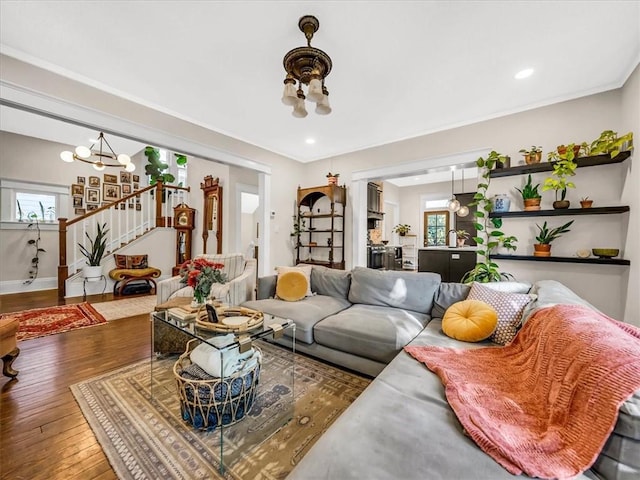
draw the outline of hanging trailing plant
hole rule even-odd
[[[490,255],[495,249],[501,246],[509,250],[515,250],[516,236],[507,236],[500,229],[502,225],[502,219],[489,217],[492,207],[491,199],[487,195],[490,183],[490,171],[499,163],[505,163],[506,156],[492,150],[486,159],[481,157],[477,160],[476,164],[481,173],[481,180],[477,186],[477,190],[469,206],[477,206],[474,216],[474,226],[478,234],[473,239],[478,246],[476,253],[478,257],[478,261],[475,267],[464,275],[462,283],[470,283],[474,281],[483,283],[514,279],[510,273],[500,272],[498,265],[490,260]]]
[[[30,212],[27,216],[27,218],[30,222],[27,228],[35,233],[35,238],[31,238],[27,241],[27,245],[33,249],[31,256],[29,272],[29,278],[23,282],[28,285],[33,283],[33,281],[37,278],[39,269],[39,254],[47,252],[42,248],[40,247],[41,237],[41,233],[37,214],[34,212]]]

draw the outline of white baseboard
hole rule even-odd
[[[48,278],[37,278],[32,284],[24,284],[24,280],[18,280],[4,281],[0,282],[0,295],[46,290],[57,290],[57,277],[50,277]],[[80,276],[72,281],[67,281],[66,288],[66,298],[73,297],[79,297],[83,295],[83,281]],[[103,280],[95,282],[87,282],[85,286],[87,295],[93,295],[102,293],[105,284]],[[114,282],[107,275],[105,293],[109,293],[113,291]],[[168,275],[163,275],[155,280],[157,282],[171,277]]]
[[[57,277],[49,277],[47,278],[37,278],[30,284],[25,284],[23,280],[13,280],[0,282],[0,294],[10,294],[44,290],[57,289]]]

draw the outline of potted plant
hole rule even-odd
[[[469,206],[477,206],[474,216],[474,226],[479,235],[472,237],[478,247],[477,251],[478,261],[473,269],[463,276],[462,283],[470,283],[474,281],[483,283],[514,279],[511,274],[500,271],[498,265],[489,258],[495,248],[503,248],[507,250],[516,250],[517,237],[513,236],[507,236],[500,229],[502,225],[502,218],[493,218],[489,216],[492,210],[492,199],[486,196],[491,181],[490,172],[499,163],[503,163],[505,156],[493,150],[486,158],[480,157],[476,162],[481,178],[477,186],[477,190]]]
[[[86,231],[85,234],[89,242],[89,249],[79,243],[78,245],[82,255],[86,257],[87,263],[83,268],[83,277],[89,279],[99,279],[102,275],[102,270],[101,261],[104,255],[106,247],[108,229],[106,229],[106,223],[102,224],[96,223],[96,231],[94,239]]]
[[[524,211],[529,211],[540,210],[541,196],[538,190],[540,184],[532,185],[532,177],[530,173],[527,178],[527,182],[522,189],[516,188],[516,189],[521,195],[523,200],[524,206]]]
[[[148,162],[145,166],[145,172],[150,178],[150,184],[154,184],[160,181],[166,184],[170,184],[175,181],[175,176],[167,171],[170,166],[160,160],[160,149],[149,146],[145,146],[144,154],[147,158]]]
[[[306,226],[306,222],[304,218],[300,217],[299,218],[294,215],[293,230],[290,234],[293,246],[295,247],[299,244],[299,240],[300,235],[304,230]]]
[[[465,245],[465,241],[469,238],[469,233],[465,230],[461,229],[463,230],[455,230],[457,247],[462,247]]]
[[[339,175],[341,174],[337,173],[328,172],[328,173],[326,176],[328,180],[328,183],[329,185],[333,185],[337,184]]]
[[[580,201],[581,207],[584,208],[591,208],[593,201],[591,200],[587,197],[583,197]]]
[[[518,151],[523,154],[525,159],[526,164],[540,163],[542,154],[542,146],[532,146],[530,150],[524,149]]]
[[[396,233],[397,233],[401,236],[405,236],[409,233],[411,228],[410,225],[406,224],[398,224],[391,230]]]
[[[537,224],[536,225],[539,231],[538,235],[536,236],[537,244],[534,244],[534,256],[546,257],[550,257],[551,244],[554,240],[560,237],[561,235],[570,231],[568,227],[573,223],[573,219],[562,226],[551,229],[547,228],[547,222],[545,221],[542,227]]]
[[[27,239],[27,245],[33,248],[33,253],[29,253],[31,265],[29,272],[29,278],[22,283],[29,285],[33,283],[37,278],[39,270],[39,257],[41,253],[46,253],[46,250],[41,247],[40,244],[42,240],[41,236],[41,232],[37,215],[35,212],[30,212],[27,216],[27,218],[30,222],[27,228],[35,233],[35,238]]]
[[[555,191],[556,199],[553,203],[554,209],[562,209],[569,208],[570,203],[566,198],[567,188],[575,188],[575,184],[567,180],[567,177],[574,176],[577,165],[573,160],[575,157],[574,148],[574,144],[570,144],[563,153],[557,152],[550,152],[549,157],[554,158],[553,162],[553,171],[552,176],[545,179],[542,189],[544,191],[551,190]],[[560,192],[560,199],[558,199],[558,192]]]
[[[617,132],[610,130],[605,130],[600,135],[600,136],[589,145],[589,155],[594,155],[609,154],[612,159],[622,151],[633,150],[633,133],[630,132],[620,137],[617,136]]]

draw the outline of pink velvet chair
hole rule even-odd
[[[19,325],[18,319],[0,319],[0,356],[3,362],[3,375],[14,378],[18,375],[18,372],[12,368],[12,362],[16,359],[20,352],[19,348],[17,346],[17,339],[16,337]]]

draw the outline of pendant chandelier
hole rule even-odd
[[[310,43],[314,34],[319,28],[319,22],[317,18],[309,14],[300,18],[298,25],[299,29],[304,33],[307,40],[307,46],[295,48],[285,55],[283,61],[284,68],[287,73],[284,82],[285,86],[282,101],[286,105],[293,106],[292,116],[299,118],[307,117],[307,111],[305,105],[305,98],[316,104],[315,112],[320,115],[326,115],[332,112],[328,97],[329,93],[325,85],[325,78],[330,73],[332,66],[332,60],[326,53],[319,49],[312,47]],[[308,85],[307,95],[305,96],[302,85]],[[299,86],[296,90],[296,81]]]
[[[123,168],[129,172],[135,171],[135,166],[128,155],[124,154],[117,155],[113,150],[104,136],[103,132],[100,132],[98,140],[89,147],[83,146],[79,146],[75,148],[75,153],[70,151],[65,151],[61,152],[60,157],[65,162],[71,163],[75,160],[93,165],[93,168],[98,171],[102,171],[107,167],[112,167]],[[95,144],[99,144],[98,151],[94,151]],[[108,147],[108,151],[104,150],[104,145]]]
[[[452,194],[451,198],[448,203],[447,207],[450,212],[456,213],[460,217],[464,217],[469,214],[469,210],[467,206],[461,205],[455,196],[454,191],[454,170],[452,170],[452,177],[451,188]],[[462,190],[464,193],[464,168],[462,171]]]

